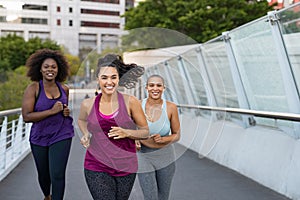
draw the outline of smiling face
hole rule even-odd
[[[58,68],[57,64],[55,60],[51,58],[48,58],[47,60],[46,58],[42,64],[40,71],[42,73],[43,79],[49,80],[50,81],[55,79],[58,73]]]
[[[119,75],[117,69],[114,67],[101,67],[101,68],[98,75],[98,79],[99,85],[101,89],[101,92],[107,94],[113,94],[116,90],[118,86],[119,79]]]
[[[154,77],[156,76],[149,78],[147,83],[146,90],[147,88],[149,98],[156,99],[160,99],[162,95],[164,88],[165,88],[164,83],[164,81],[159,77]]]

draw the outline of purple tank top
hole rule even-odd
[[[137,158],[135,144],[134,140],[128,138],[118,139],[109,138],[108,133],[112,126],[116,126],[121,127],[125,129],[135,129],[137,128],[135,124],[128,114],[122,93],[118,93],[118,102],[119,106],[118,113],[112,118],[105,118],[100,115],[99,104],[102,94],[100,93],[96,98],[92,109],[87,119],[87,126],[88,130],[92,135],[91,139],[90,144],[86,152],[84,165],[85,169],[101,172],[105,172],[113,176],[124,176],[133,173],[137,173]]]
[[[33,123],[31,128],[29,141],[32,143],[38,145],[45,146],[49,146],[54,143],[59,141],[73,137],[74,133],[73,120],[71,116],[65,117],[63,116],[62,112],[50,116],[40,121]],[[46,95],[44,89],[43,81],[41,80],[39,83],[39,94],[36,100],[34,108],[35,112],[39,111],[43,111],[52,108],[56,101],[60,101],[64,104],[68,104],[68,100],[65,92],[60,83],[56,82],[60,92],[60,96],[55,99],[49,99]]]

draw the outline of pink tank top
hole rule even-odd
[[[84,168],[89,170],[101,172],[105,172],[113,176],[124,176],[133,173],[137,173],[137,158],[135,144],[134,140],[128,138],[118,139],[109,138],[108,133],[112,126],[116,126],[121,127],[125,129],[137,129],[136,125],[128,114],[124,99],[122,94],[118,92],[118,100],[119,106],[117,114],[113,117],[109,118],[104,116],[100,114],[99,104],[102,94],[101,92],[95,99],[94,105],[87,119],[87,123],[88,131],[92,134],[91,138],[90,145],[87,150],[85,157]]]

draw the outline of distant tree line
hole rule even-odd
[[[23,37],[18,36],[14,34],[15,35],[9,35],[0,38],[0,110],[5,110],[10,109],[17,108],[21,107],[21,104],[24,90],[30,82],[29,78],[26,76],[27,70],[25,66],[26,61],[28,57],[38,49],[47,48],[54,50],[60,50],[64,51],[63,47],[59,46],[55,41],[49,40],[42,40],[39,38],[33,38],[25,41]],[[65,53],[65,55],[71,66],[71,75],[76,74],[78,69],[79,69],[80,61],[78,57]]]
[[[125,12],[124,16],[126,20],[125,27],[126,30],[131,30],[144,27],[154,27],[173,30],[183,34],[189,37],[198,43],[202,43],[221,35],[223,32],[228,31],[260,17],[267,15],[267,12],[273,10],[273,5],[270,7],[267,0],[175,0],[146,0],[139,3],[137,7],[132,8]],[[153,32],[145,31],[145,32],[141,29],[138,34],[136,31],[131,31],[130,34],[123,39],[123,45],[128,46],[132,44],[148,42],[149,46],[157,43],[156,47],[163,47],[173,43],[165,42],[168,38],[160,39],[159,34],[153,36]],[[139,35],[140,31],[144,33]],[[155,40],[159,40],[161,42],[156,42]],[[154,40],[150,41],[151,37]]]

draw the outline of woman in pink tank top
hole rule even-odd
[[[119,55],[109,54],[99,59],[96,74],[101,91],[96,97],[85,99],[81,104],[78,120],[79,127],[83,135],[81,139],[81,144],[87,149],[85,157],[84,166],[85,179],[91,194],[94,200],[125,200],[129,198],[135,180],[137,169],[137,157],[134,139],[147,139],[149,135],[147,122],[140,103],[134,96],[123,94],[117,91],[118,86],[123,86],[127,88],[133,88],[137,80],[144,72],[144,68],[140,67],[135,64],[125,64]]]

